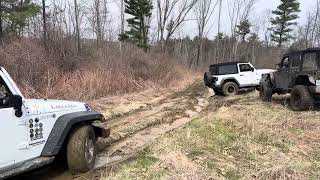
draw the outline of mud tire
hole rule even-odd
[[[222,89],[224,95],[227,96],[233,96],[238,94],[239,90],[239,89],[238,85],[234,82],[227,82],[223,84]]]
[[[72,174],[80,173],[84,173],[90,170],[94,167],[96,155],[96,138],[95,133],[92,127],[90,126],[82,126],[75,129],[74,130],[71,134],[67,145],[67,161],[69,169],[70,170]]]
[[[259,94],[260,99],[265,102],[271,102],[272,100],[272,85],[270,81],[270,79],[266,79],[266,80],[260,83]]]
[[[301,85],[297,85],[296,87],[295,85],[291,92],[290,103],[292,110],[297,111],[306,111],[311,109],[314,105],[314,99],[311,95],[309,91],[307,86]]]

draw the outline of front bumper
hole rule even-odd
[[[310,93],[315,94],[320,94],[320,86],[309,86],[309,89]]]

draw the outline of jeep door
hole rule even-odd
[[[289,88],[292,88],[294,86],[295,82],[295,80],[298,74],[301,70],[301,53],[294,53],[296,54],[291,54],[290,57],[290,61],[289,78]]]
[[[8,96],[12,95],[12,91],[9,89],[7,84],[9,83],[2,71],[0,71],[0,102],[0,134],[1,142],[0,165],[0,172],[11,166],[16,165],[26,160],[26,151],[28,151],[28,139],[27,132],[28,130],[26,122],[26,117],[24,116],[20,117],[16,117],[14,108],[6,105],[3,100]]]
[[[238,78],[239,84],[243,87],[250,86],[254,86],[259,84],[259,81],[257,80],[257,76],[255,72],[254,73],[254,69],[251,65],[247,63],[240,63],[238,64],[239,68],[239,80]]]
[[[290,63],[290,58],[289,56],[285,56],[282,60],[280,64],[280,68],[275,72],[274,73],[274,78],[276,86],[276,88],[283,89],[287,89],[289,86],[289,81]]]

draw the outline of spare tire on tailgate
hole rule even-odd
[[[210,87],[212,83],[212,78],[213,80],[211,73],[209,72],[205,72],[204,75],[204,82],[206,86]]]

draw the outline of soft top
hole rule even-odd
[[[231,62],[227,62],[214,64],[210,65],[211,66],[219,66],[228,65],[232,65],[240,63],[247,63],[249,62],[239,61],[235,61]]]
[[[314,51],[320,51],[320,47],[315,47],[313,48],[308,48],[304,50],[300,50],[290,51],[284,54],[284,56],[287,56],[299,53],[307,52]]]

